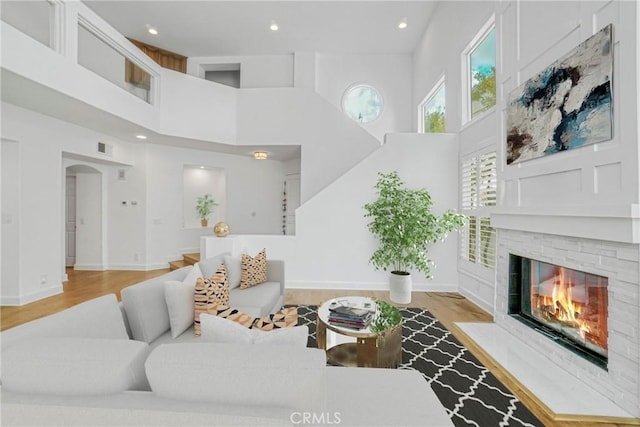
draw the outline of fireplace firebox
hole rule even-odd
[[[509,315],[550,338],[597,365],[606,369],[608,358],[608,331],[607,327],[608,311],[608,279],[605,277],[512,254],[509,256]]]

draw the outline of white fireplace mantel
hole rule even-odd
[[[535,232],[541,232],[557,235],[635,244],[640,244],[640,204],[631,204],[633,205],[578,207],[568,206],[564,207],[544,208],[524,207],[502,208],[491,214],[491,223],[493,228]]]

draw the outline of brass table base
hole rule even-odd
[[[401,352],[402,328],[402,323],[395,326],[372,337],[363,338],[357,337],[356,342],[340,344],[326,350],[326,325],[318,317],[317,324],[317,344],[318,348],[325,349],[327,353],[327,358],[331,364],[343,366],[360,367],[396,368],[400,365],[402,357]],[[334,334],[340,332],[333,330]]]

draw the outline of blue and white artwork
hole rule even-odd
[[[612,113],[612,80],[613,64],[612,25],[610,24],[578,46],[572,51],[535,76],[528,80],[509,95],[507,109],[507,144],[506,151],[507,165],[612,139],[613,118]]]

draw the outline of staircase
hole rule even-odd
[[[190,265],[194,265],[195,263],[199,262],[200,258],[200,253],[191,253],[189,254],[183,254],[183,259],[181,260],[173,261],[169,263],[169,267],[171,271]]]

